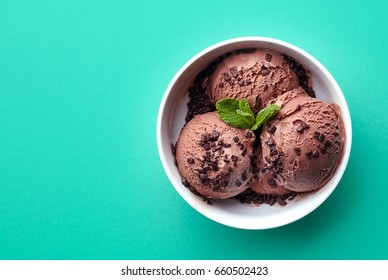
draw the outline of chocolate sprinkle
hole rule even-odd
[[[323,143],[326,148],[330,146],[332,144],[329,140],[325,140],[324,143]]]
[[[215,130],[213,130],[210,135],[209,140],[215,141],[218,140],[220,133]]]
[[[267,125],[266,130],[268,133],[273,134],[275,133],[276,129],[277,129],[274,125],[270,124],[271,125]]]
[[[277,187],[277,185],[274,179],[270,178],[272,179],[268,179],[267,182],[270,187],[275,188]]]
[[[202,201],[203,201],[209,205],[213,205],[212,204],[211,200],[205,197],[201,194],[193,187],[190,185],[186,178],[182,177],[181,180],[182,184],[187,188],[194,194],[202,199]]]
[[[273,205],[277,203],[282,206],[283,206],[287,205],[287,201],[290,201],[294,199],[298,194],[297,192],[291,192],[280,196],[274,195],[262,194],[256,193],[250,189],[247,189],[247,190],[236,196],[235,199],[239,200],[241,203],[246,204],[253,204],[257,205],[266,204]]]
[[[252,133],[248,131],[247,133],[246,131],[246,137],[249,139],[253,137]]]
[[[298,121],[299,125],[296,129],[298,133],[302,133],[306,130],[309,129],[309,125],[302,121]]]
[[[172,144],[171,145],[171,151],[174,157],[176,156],[176,145]]]
[[[310,159],[312,158],[312,154],[313,154],[311,150],[307,150],[305,154],[309,160]]]
[[[267,69],[265,66],[262,66],[261,70],[261,74],[264,76],[268,75],[269,73],[268,67]]]
[[[230,67],[230,71],[233,77],[237,77],[238,74],[237,69],[236,67],[232,67],[231,69]]]
[[[267,53],[266,52],[265,59],[266,61],[271,62],[272,56],[271,54]]]
[[[241,175],[243,177],[241,177],[243,181],[249,180],[248,179],[248,177],[245,170]]]
[[[291,70],[297,75],[299,82],[300,86],[305,90],[308,95],[315,98],[315,92],[309,85],[309,78],[307,72],[301,64],[297,62],[294,58],[284,55],[283,54],[283,58],[286,63],[289,63]]]
[[[325,136],[321,133],[317,131],[316,132],[315,130],[314,135],[313,137],[320,142],[323,142],[325,140]]]

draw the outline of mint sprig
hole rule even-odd
[[[256,130],[265,123],[271,118],[277,114],[281,107],[275,104],[270,105],[259,112],[255,117],[251,109],[247,100],[243,98],[243,99],[238,100],[231,98],[225,98],[216,102],[216,108],[221,119],[226,123],[230,125],[238,128]]]

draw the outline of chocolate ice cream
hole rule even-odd
[[[261,135],[262,152],[261,159],[258,159],[258,165],[262,167],[259,174],[255,174],[254,179],[251,184],[253,190],[270,187],[275,190],[281,188],[298,192],[305,192],[315,190],[321,187],[330,179],[340,160],[344,141],[344,135],[340,112],[336,106],[308,96],[303,89],[298,88],[283,95],[276,100],[276,104],[280,105],[281,109],[275,118],[268,122]]]
[[[269,100],[277,97],[286,92],[296,88],[302,85],[308,88],[309,85],[307,73],[296,61],[276,51],[265,49],[257,49],[253,50],[249,50],[234,52],[230,55],[225,57],[217,66],[210,79],[207,92],[214,103],[223,98],[247,99],[254,113],[265,107]],[[312,95],[314,91],[309,91]]]
[[[182,178],[182,183],[195,194],[203,196],[205,201],[209,199],[218,199],[235,198],[244,203],[285,205],[299,193],[312,191],[320,188],[331,178],[341,158],[344,140],[344,134],[340,110],[333,104],[328,104],[315,98],[309,71],[291,57],[272,50],[264,49],[245,49],[231,52],[217,58],[198,74],[189,88],[189,98],[186,124],[182,130],[174,148],[177,166]],[[280,111],[260,129],[255,131],[241,129],[230,126],[221,120],[214,103],[224,98],[246,99],[255,115],[263,108],[275,103],[282,107]]]
[[[221,120],[216,112],[210,112],[202,115],[197,115],[185,125],[180,134],[176,147],[176,158],[179,171],[184,180],[198,192],[207,198],[222,199],[233,197],[247,189],[251,180],[250,163],[250,157],[253,151],[253,143],[255,139],[254,133],[248,129],[245,130],[232,127]]]

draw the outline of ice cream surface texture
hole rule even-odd
[[[278,52],[266,49],[255,49],[250,50],[235,52],[224,58],[217,66],[210,79],[208,91],[210,98],[214,103],[223,98],[233,98],[237,99],[246,98],[255,114],[262,109],[268,101],[286,92],[299,87],[299,78],[291,68],[291,61],[286,57]]]
[[[177,165],[182,178],[188,182],[196,191],[207,198],[224,199],[235,196],[248,188],[251,180],[250,161],[250,157],[253,152],[253,144],[255,140],[255,135],[250,129],[240,129],[229,126],[221,120],[216,112],[210,112],[202,115],[197,115],[185,125],[181,132],[176,145],[176,155]]]
[[[280,188],[298,192],[308,192],[322,187],[331,177],[341,158],[345,137],[340,113],[336,106],[308,96],[302,88],[298,88],[279,97],[275,102],[282,107],[277,116],[267,123],[260,136],[262,147],[261,158],[257,158],[258,164],[261,168],[260,174],[255,174],[252,184],[252,190],[258,190],[262,188]]]

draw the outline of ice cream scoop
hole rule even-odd
[[[221,120],[216,112],[210,112],[202,115],[197,115],[185,125],[181,132],[176,145],[176,160],[179,171],[183,179],[198,192],[207,198],[224,199],[235,196],[248,188],[251,180],[250,161],[250,157],[253,151],[253,143],[255,139],[254,133],[248,129],[244,130],[229,126]]]
[[[269,100],[277,97],[286,92],[296,88],[303,84],[307,89],[308,83],[308,79],[306,71],[300,65],[290,58],[280,53],[273,50],[262,49],[249,50],[234,52],[223,59],[217,66],[209,81],[207,92],[214,103],[223,98],[247,99],[254,113],[265,107]]]
[[[279,187],[298,192],[305,192],[315,190],[323,186],[331,177],[341,158],[345,137],[340,110],[336,106],[308,96],[302,88],[298,88],[280,96],[275,102],[282,107],[276,117],[267,123],[261,134],[261,141],[262,149],[260,174],[255,174],[261,179],[252,181],[252,189],[257,189],[266,185],[275,189]]]

